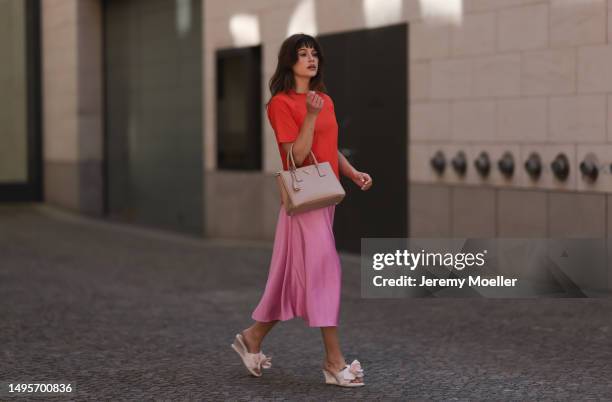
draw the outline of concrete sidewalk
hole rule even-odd
[[[272,243],[206,240],[84,218],[36,204],[0,205],[0,384],[0,399],[11,399],[6,392],[7,382],[73,382],[77,391],[67,398],[79,400],[165,399],[234,400],[541,400],[612,399],[612,299],[545,299],[535,300],[471,299],[360,299],[359,258],[341,253],[344,278],[339,336],[348,363],[357,357],[364,367],[366,386],[355,390],[324,385],[321,371],[323,348],[319,329],[309,327],[299,318],[277,324],[261,348],[273,358],[273,366],[260,378],[250,377],[230,345],[236,332],[251,324],[250,315],[265,287]]]

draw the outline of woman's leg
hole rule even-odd
[[[268,322],[262,322],[256,321],[253,325],[246,329],[242,331],[242,334],[247,348],[249,353],[256,353],[260,352],[261,343],[267,334],[274,326],[279,320]]]
[[[326,357],[323,368],[324,368],[331,372],[336,373],[344,368],[346,364],[344,357],[341,352],[337,332],[337,326],[331,326],[329,327],[321,327],[321,331],[325,347]],[[363,382],[362,378],[356,378],[350,382]]]

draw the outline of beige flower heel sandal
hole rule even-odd
[[[356,387],[365,385],[364,382],[351,382],[353,380],[357,378],[362,378],[363,381],[364,373],[359,361],[355,359],[350,365],[347,364],[342,370],[336,373],[332,373],[326,369],[323,369],[323,373],[325,377],[325,384],[331,384],[336,385],[344,387]]]
[[[246,368],[253,376],[260,377],[262,376],[262,368],[267,369],[271,367],[271,362],[272,356],[266,356],[261,351],[257,353],[249,353],[242,334],[240,333],[236,335],[234,342],[230,345],[240,356]]]

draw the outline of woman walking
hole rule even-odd
[[[298,317],[306,321],[309,327],[320,327],[326,353],[322,368],[326,383],[344,386],[364,386],[362,367],[356,358],[350,365],[346,363],[340,349],[337,332],[341,287],[341,266],[335,243],[333,228],[335,205],[325,207],[289,216],[281,204],[278,218],[272,256],[266,286],[260,301],[251,316],[256,323],[237,334],[232,347],[239,354],[250,373],[258,377],[262,375],[262,368],[271,368],[271,358],[261,351],[262,341],[276,323]],[[295,34],[284,40],[279,52],[277,68],[269,83],[272,97],[267,105],[267,115],[275,134],[284,170],[288,170],[286,157],[292,144],[296,167],[313,164],[309,154],[311,150],[319,162],[329,162],[338,179],[341,173],[350,179],[364,191],[372,187],[372,179],[368,174],[355,169],[337,149],[338,128],[332,100],[327,94],[323,79],[324,58],[319,43],[311,35]]]

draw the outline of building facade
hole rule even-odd
[[[338,116],[340,150],[360,169],[374,177],[374,189],[362,194],[345,181],[349,194],[338,210],[336,225],[339,248],[357,252],[360,237],[608,237],[612,230],[612,34],[612,0],[330,0],[197,1],[193,0],[59,0],[29,1],[2,0],[3,53],[16,55],[3,71],[3,98],[0,181],[4,199],[38,200],[88,214],[213,237],[273,240],[280,199],[273,173],[281,168],[277,145],[264,108],[270,96],[267,84],[274,70],[280,44],[291,33],[302,32],[318,36],[327,59],[326,82]],[[36,87],[25,89],[26,73],[36,78],[36,54],[40,54],[40,111],[36,107]],[[34,189],[17,196],[16,182]]]

